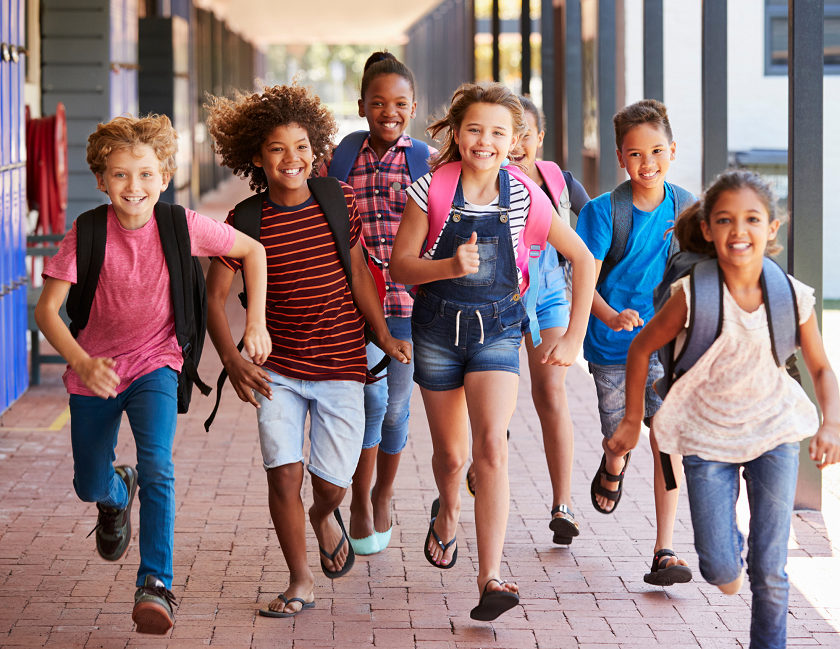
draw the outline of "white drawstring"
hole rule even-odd
[[[456,315],[456,331],[455,346],[457,347],[459,343],[459,335],[460,321],[461,311],[459,310]]]
[[[474,312],[477,314],[480,326],[481,333],[480,336],[479,344],[483,344],[484,340],[483,322],[482,317],[479,311],[477,310]]]

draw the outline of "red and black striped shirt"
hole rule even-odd
[[[286,207],[277,205],[266,198],[263,205],[260,240],[266,249],[267,263],[267,327],[274,345],[264,367],[286,377],[303,380],[344,380],[365,381],[367,364],[363,329],[364,319],[354,303],[333,235],[322,209],[313,198],[298,206]],[[352,188],[342,183],[350,217],[350,248],[354,247],[361,237],[361,222]],[[222,256],[221,261],[235,272],[242,268],[241,261]],[[233,224],[233,210],[226,221]]]

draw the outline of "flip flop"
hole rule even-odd
[[[606,514],[610,514],[614,513],[622,496],[623,488],[623,482],[631,454],[629,450],[624,457],[624,465],[619,475],[613,475],[606,470],[606,455],[602,453],[602,458],[599,468],[592,481],[590,491],[592,505],[599,513]],[[614,503],[613,507],[609,510],[603,509],[598,503],[596,499],[596,495],[606,498]],[[615,491],[608,490],[600,484],[601,477],[605,479],[609,482],[618,483],[618,487]]]
[[[676,565],[669,567],[661,567],[672,557],[676,557],[675,551],[669,549],[661,549],[655,553],[650,573],[644,575],[644,580],[647,584],[662,586],[668,586],[678,583],[686,583],[691,581],[693,576],[691,570],[688,566]]]
[[[440,569],[451,569],[455,564],[457,559],[458,547],[456,546],[449,564],[444,565],[436,563],[429,550],[429,542],[432,535],[434,536],[436,542],[444,553],[456,542],[456,535],[445,545],[434,529],[434,523],[439,512],[440,506],[439,499],[436,498],[432,505],[430,525],[424,545],[424,554],[428,562],[433,566]]]
[[[346,541],[348,543],[349,549],[346,560],[342,568],[337,571],[330,571],[325,565],[323,559],[320,561],[323,573],[330,579],[335,579],[344,576],[353,566],[355,562],[355,553],[352,546],[349,542],[349,538],[346,531],[339,509],[337,507],[334,511],[334,515],[342,531],[342,537],[335,549],[330,555],[323,547],[319,545],[319,550],[322,555],[334,562],[335,557]]]
[[[282,593],[277,596],[284,601],[284,606],[294,602],[299,602],[303,605],[299,610],[291,613],[289,613],[282,611],[273,611],[269,609],[259,609],[258,613],[262,616],[274,618],[286,618],[295,616],[304,610],[314,608],[315,606],[315,601],[306,603],[303,599],[296,597],[288,599]]]
[[[504,613],[519,604],[519,598],[518,594],[505,590],[487,592],[487,587],[490,582],[494,581],[501,585],[508,583],[491,577],[485,585],[478,605],[470,611],[470,615],[471,619],[482,621],[490,621],[494,620]]]

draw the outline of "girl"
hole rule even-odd
[[[500,580],[500,564],[509,507],[506,429],[516,403],[521,322],[525,314],[520,297],[520,272],[514,255],[533,204],[543,201],[551,220],[547,240],[575,265],[572,315],[567,332],[543,347],[543,362],[566,366],[573,363],[584,336],[594,288],[594,259],[570,227],[563,223],[537,188],[500,167],[527,129],[521,102],[505,86],[495,83],[486,85],[464,84],[455,92],[448,113],[429,127],[431,136],[444,135],[442,153],[432,162],[433,171],[412,185],[394,245],[391,268],[394,280],[419,286],[412,314],[412,330],[417,356],[414,379],[421,387],[434,447],[432,465],[440,497],[434,504],[424,552],[432,565],[451,569],[457,560],[456,531],[460,510],[459,484],[469,451],[468,416],[472,430],[477,482],[483,485],[476,497],[476,526],[479,563],[478,586],[481,600],[471,613],[472,619],[491,620],[518,604],[518,585]],[[453,171],[459,175],[450,211],[439,234],[430,233],[429,205],[438,205],[436,194],[428,195],[436,173],[442,178]],[[421,258],[427,236],[430,244]]]
[[[738,498],[740,470],[743,466],[751,512],[747,563],[753,595],[750,645],[755,649],[785,647],[788,583],[785,567],[799,457],[799,441],[815,432],[809,450],[819,469],[840,461],[840,400],[837,380],[826,357],[815,316],[813,289],[791,278],[798,308],[801,348],[824,418],[821,426],[815,409],[799,384],[774,362],[766,311],[760,282],[764,255],[781,251],[775,240],[780,223],[771,190],[761,177],[744,170],[730,170],[719,176],[700,201],[680,215],[674,228],[682,250],[716,256],[723,279],[723,324],[718,338],[689,371],[674,383],[656,417],[658,441],[662,452],[682,454],[701,574],[727,594],[736,594],[741,587],[743,538],[736,525],[735,505]],[[629,350],[626,413],[613,438],[604,445],[608,454],[620,457],[637,444],[643,413],[643,381],[651,353],[674,340],[681,345],[692,306],[691,283],[686,276],[671,285],[672,297],[635,339]]]
[[[574,449],[574,437],[565,389],[567,367],[543,363],[543,352],[534,347],[526,316],[522,326],[529,362],[533,401],[542,425],[543,436],[553,495],[550,528],[554,533],[553,542],[560,544],[569,544],[580,532],[571,508],[571,479]],[[546,193],[565,222],[569,223],[569,210],[577,216],[589,199],[584,187],[567,172],[562,172],[555,163],[536,160],[537,151],[542,145],[545,134],[543,114],[528,96],[518,96],[525,111],[526,131],[511,154],[511,159],[528,170],[528,177]],[[565,261],[549,243],[540,258],[540,281],[537,302],[537,314],[543,340],[550,344],[565,334],[569,324],[570,306],[567,296]],[[475,494],[475,470],[472,464],[467,472],[467,485],[470,493]],[[542,173],[550,174],[559,181],[562,173],[562,182],[547,182]]]
[[[389,330],[393,336],[408,342],[411,338],[410,316],[412,300],[403,286],[392,281],[389,272],[391,249],[406,200],[405,190],[412,182],[409,156],[422,147],[419,159],[425,174],[428,170],[426,160],[437,151],[407,136],[405,132],[416,111],[415,84],[412,72],[389,52],[376,52],[367,59],[361,84],[359,115],[368,119],[369,133],[361,131],[346,137],[336,150],[333,159],[322,167],[320,174],[334,176],[349,184],[354,190],[361,219],[364,239],[372,255],[382,261],[386,282],[385,315]],[[392,532],[391,509],[394,482],[408,434],[410,400],[413,387],[413,364],[390,364],[385,379],[364,387],[366,424],[361,456],[353,478],[349,537],[356,554],[367,555],[376,553],[388,547]],[[369,366],[375,365],[384,355],[372,343],[367,348]],[[340,165],[343,156],[352,156],[352,165]],[[371,490],[375,468],[377,475],[376,483]]]

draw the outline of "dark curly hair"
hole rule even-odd
[[[262,93],[244,94],[237,91],[233,99],[208,95],[208,102],[204,106],[208,113],[207,124],[215,143],[214,149],[222,158],[222,164],[232,169],[237,176],[250,179],[250,188],[258,192],[267,189],[267,179],[263,169],[253,163],[254,156],[260,153],[262,144],[278,126],[296,124],[307,131],[314,156],[312,175],[316,175],[321,162],[332,150],[332,141],[338,129],[331,111],[322,104],[319,98],[311,89],[294,84],[290,86],[265,86]]]

